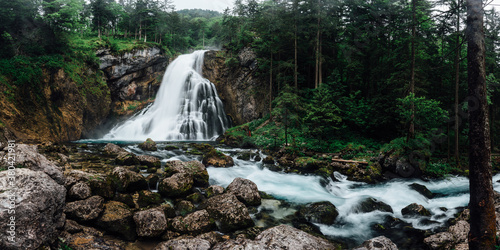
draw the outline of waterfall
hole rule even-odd
[[[211,140],[224,132],[228,126],[228,120],[224,111],[222,102],[219,98],[214,84],[202,77],[202,69],[205,51],[195,51],[194,53],[179,56],[167,68],[154,103],[125,122],[114,127],[103,139],[110,140],[144,140],[149,137],[156,141],[179,140]]]

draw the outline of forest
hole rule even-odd
[[[37,190],[23,190],[27,195],[20,202],[19,228],[36,227],[23,204],[39,206],[33,218],[51,218],[47,223],[54,232],[32,245],[51,245],[61,249],[108,248],[116,243],[100,237],[104,234],[118,237],[122,247],[136,240],[167,247],[180,236],[206,237],[181,239],[209,246],[259,244],[264,234],[300,235],[322,249],[353,248],[373,236],[387,236],[390,243],[403,249],[451,249],[469,243],[472,249],[497,249],[495,209],[500,201],[494,190],[500,187],[500,13],[489,2],[448,0],[237,0],[222,12],[194,8],[178,10],[172,0],[0,0],[0,117],[0,143],[9,142],[0,152],[0,159],[15,150],[23,155],[16,164],[0,162],[0,177],[10,172],[29,176],[15,185],[30,186],[28,181],[39,178],[39,183],[55,183]],[[213,73],[233,80],[239,103],[255,98],[266,109],[258,110],[249,101],[249,112],[260,113],[258,118],[232,125],[233,118],[222,105],[227,95],[202,72],[207,66],[201,58],[210,53]],[[9,137],[34,131],[30,128],[50,127],[42,142],[18,138],[19,146]],[[87,139],[88,130],[109,126],[103,137]],[[89,237],[86,226],[99,228],[103,231]],[[251,57],[250,66],[241,63],[244,52]],[[0,179],[0,200],[13,190],[4,190]],[[115,113],[116,103],[123,103],[121,117]],[[57,223],[60,219],[67,224],[61,234]],[[82,215],[80,205],[93,208]],[[17,135],[8,129],[22,126]],[[36,199],[58,196],[48,202]],[[10,245],[0,240],[0,248]]]

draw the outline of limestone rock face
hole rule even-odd
[[[58,236],[57,228],[63,228],[65,219],[63,212],[65,203],[66,189],[55,181],[45,173],[41,171],[34,171],[26,168],[22,168],[11,171],[0,171],[0,222],[0,229],[2,233],[0,235],[0,249],[36,249],[44,244],[53,242]],[[8,237],[16,235],[14,241],[10,241]],[[9,180],[9,173],[13,173],[14,179]],[[15,201],[15,209],[10,205]],[[8,232],[14,229],[12,233]]]
[[[232,119],[236,126],[249,122],[258,118],[263,114],[268,112],[269,102],[269,93],[267,85],[268,81],[259,78],[255,76],[258,66],[255,52],[249,48],[244,48],[238,55],[238,64],[230,66],[225,64],[226,58],[222,51],[210,51],[206,52],[203,68],[203,76],[215,84],[217,91],[224,106],[225,111]]]

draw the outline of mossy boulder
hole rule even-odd
[[[424,206],[414,203],[411,204],[401,210],[401,213],[406,217],[426,216],[431,216],[431,214]]]
[[[312,158],[313,157],[299,157],[294,160],[294,162],[295,168],[299,170],[300,172],[305,173],[310,173],[320,169],[321,168],[327,166],[328,164],[327,162]]]
[[[154,208],[147,210],[136,212],[133,217],[134,221],[136,225],[136,231],[138,236],[145,237],[156,237],[161,235],[167,228],[167,220],[164,213],[163,209],[159,208]]]
[[[156,142],[155,142],[150,138],[149,138],[144,142],[139,144],[138,147],[143,150],[146,151],[156,151],[158,150]]]
[[[335,206],[331,202],[327,201],[319,202],[309,204],[300,210],[300,214],[308,221],[312,223],[319,223],[328,225],[332,225],[339,214]]]
[[[226,155],[223,153],[215,149],[213,149],[206,153],[203,157],[202,163],[206,166],[223,167],[229,167],[234,166],[234,162],[231,156]]]
[[[354,212],[357,213],[368,213],[373,211],[377,211],[388,212],[393,213],[393,210],[391,206],[383,202],[373,198],[369,197],[364,199],[355,207]]]
[[[126,150],[117,145],[112,143],[109,143],[104,147],[103,152],[105,155],[114,156],[116,156],[121,153],[126,152],[127,152]]]
[[[237,177],[231,182],[226,189],[226,192],[235,194],[238,199],[245,204],[251,206],[257,206],[261,204],[261,198],[256,184],[250,180]]]
[[[116,156],[115,160],[115,164],[125,166],[130,166],[139,165],[140,163],[140,162],[136,155],[132,153],[126,152],[121,152]]]
[[[172,226],[175,232],[179,232],[185,234],[197,234],[211,231],[211,230],[215,229],[215,220],[210,217],[209,213],[205,210],[200,210],[189,214],[184,217],[178,216],[172,220]]]
[[[194,185],[200,187],[204,187],[208,186],[209,182],[209,176],[205,166],[201,162],[197,161],[192,161],[184,162],[177,160],[172,161],[168,161],[165,166],[165,176],[169,176],[173,175],[177,173],[182,173],[189,174],[193,179]]]
[[[170,177],[164,179],[160,181],[159,186],[159,193],[166,197],[178,197],[185,196],[192,192],[194,182],[192,176],[186,173],[177,173]]]
[[[224,193],[224,188],[221,186],[216,185],[212,185],[206,189],[206,194],[207,198],[210,198],[214,196],[219,195],[223,193]]]
[[[160,168],[161,166],[161,161],[157,157],[146,155],[138,155],[137,158],[139,160],[139,164],[145,166],[146,166],[149,168]]]
[[[121,236],[125,239],[131,241],[137,237],[135,229],[135,224],[133,220],[133,214],[130,208],[125,204],[120,202],[114,201],[110,201],[104,204],[104,211],[97,221],[97,225],[106,231],[113,234],[117,234]]]
[[[190,213],[191,213],[195,210],[195,206],[190,202],[185,200],[182,200],[178,202],[177,203],[175,206],[176,215],[181,216],[185,216]]]
[[[247,208],[243,203],[239,201],[235,195],[228,193],[229,194],[218,195],[211,198],[206,201],[202,204],[200,206],[201,209],[206,209],[210,216],[215,219],[218,229],[222,232],[233,232],[236,230],[243,229],[254,226],[254,222],[251,218]]]
[[[139,206],[140,207],[145,207],[158,205],[164,202],[160,194],[159,193],[155,193],[148,190],[142,190],[138,192],[138,196],[137,203]]]
[[[116,167],[112,172],[110,176],[114,182],[116,186],[118,191],[123,192],[131,192],[148,189],[148,185],[144,177],[140,174],[127,169],[122,167]]]
[[[273,164],[274,166],[275,162],[273,158],[273,157],[268,155],[269,156],[266,156],[263,160],[262,159],[263,163],[268,164]]]

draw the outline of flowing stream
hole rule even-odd
[[[202,69],[205,51],[196,51],[191,54],[182,55],[169,64],[164,75],[158,94],[154,103],[122,124],[115,127],[102,138],[106,140],[121,140],[138,141],[150,138],[156,141],[189,140],[209,140],[223,133],[228,128],[228,120],[223,108],[223,104],[219,98],[214,84],[202,77]]]

